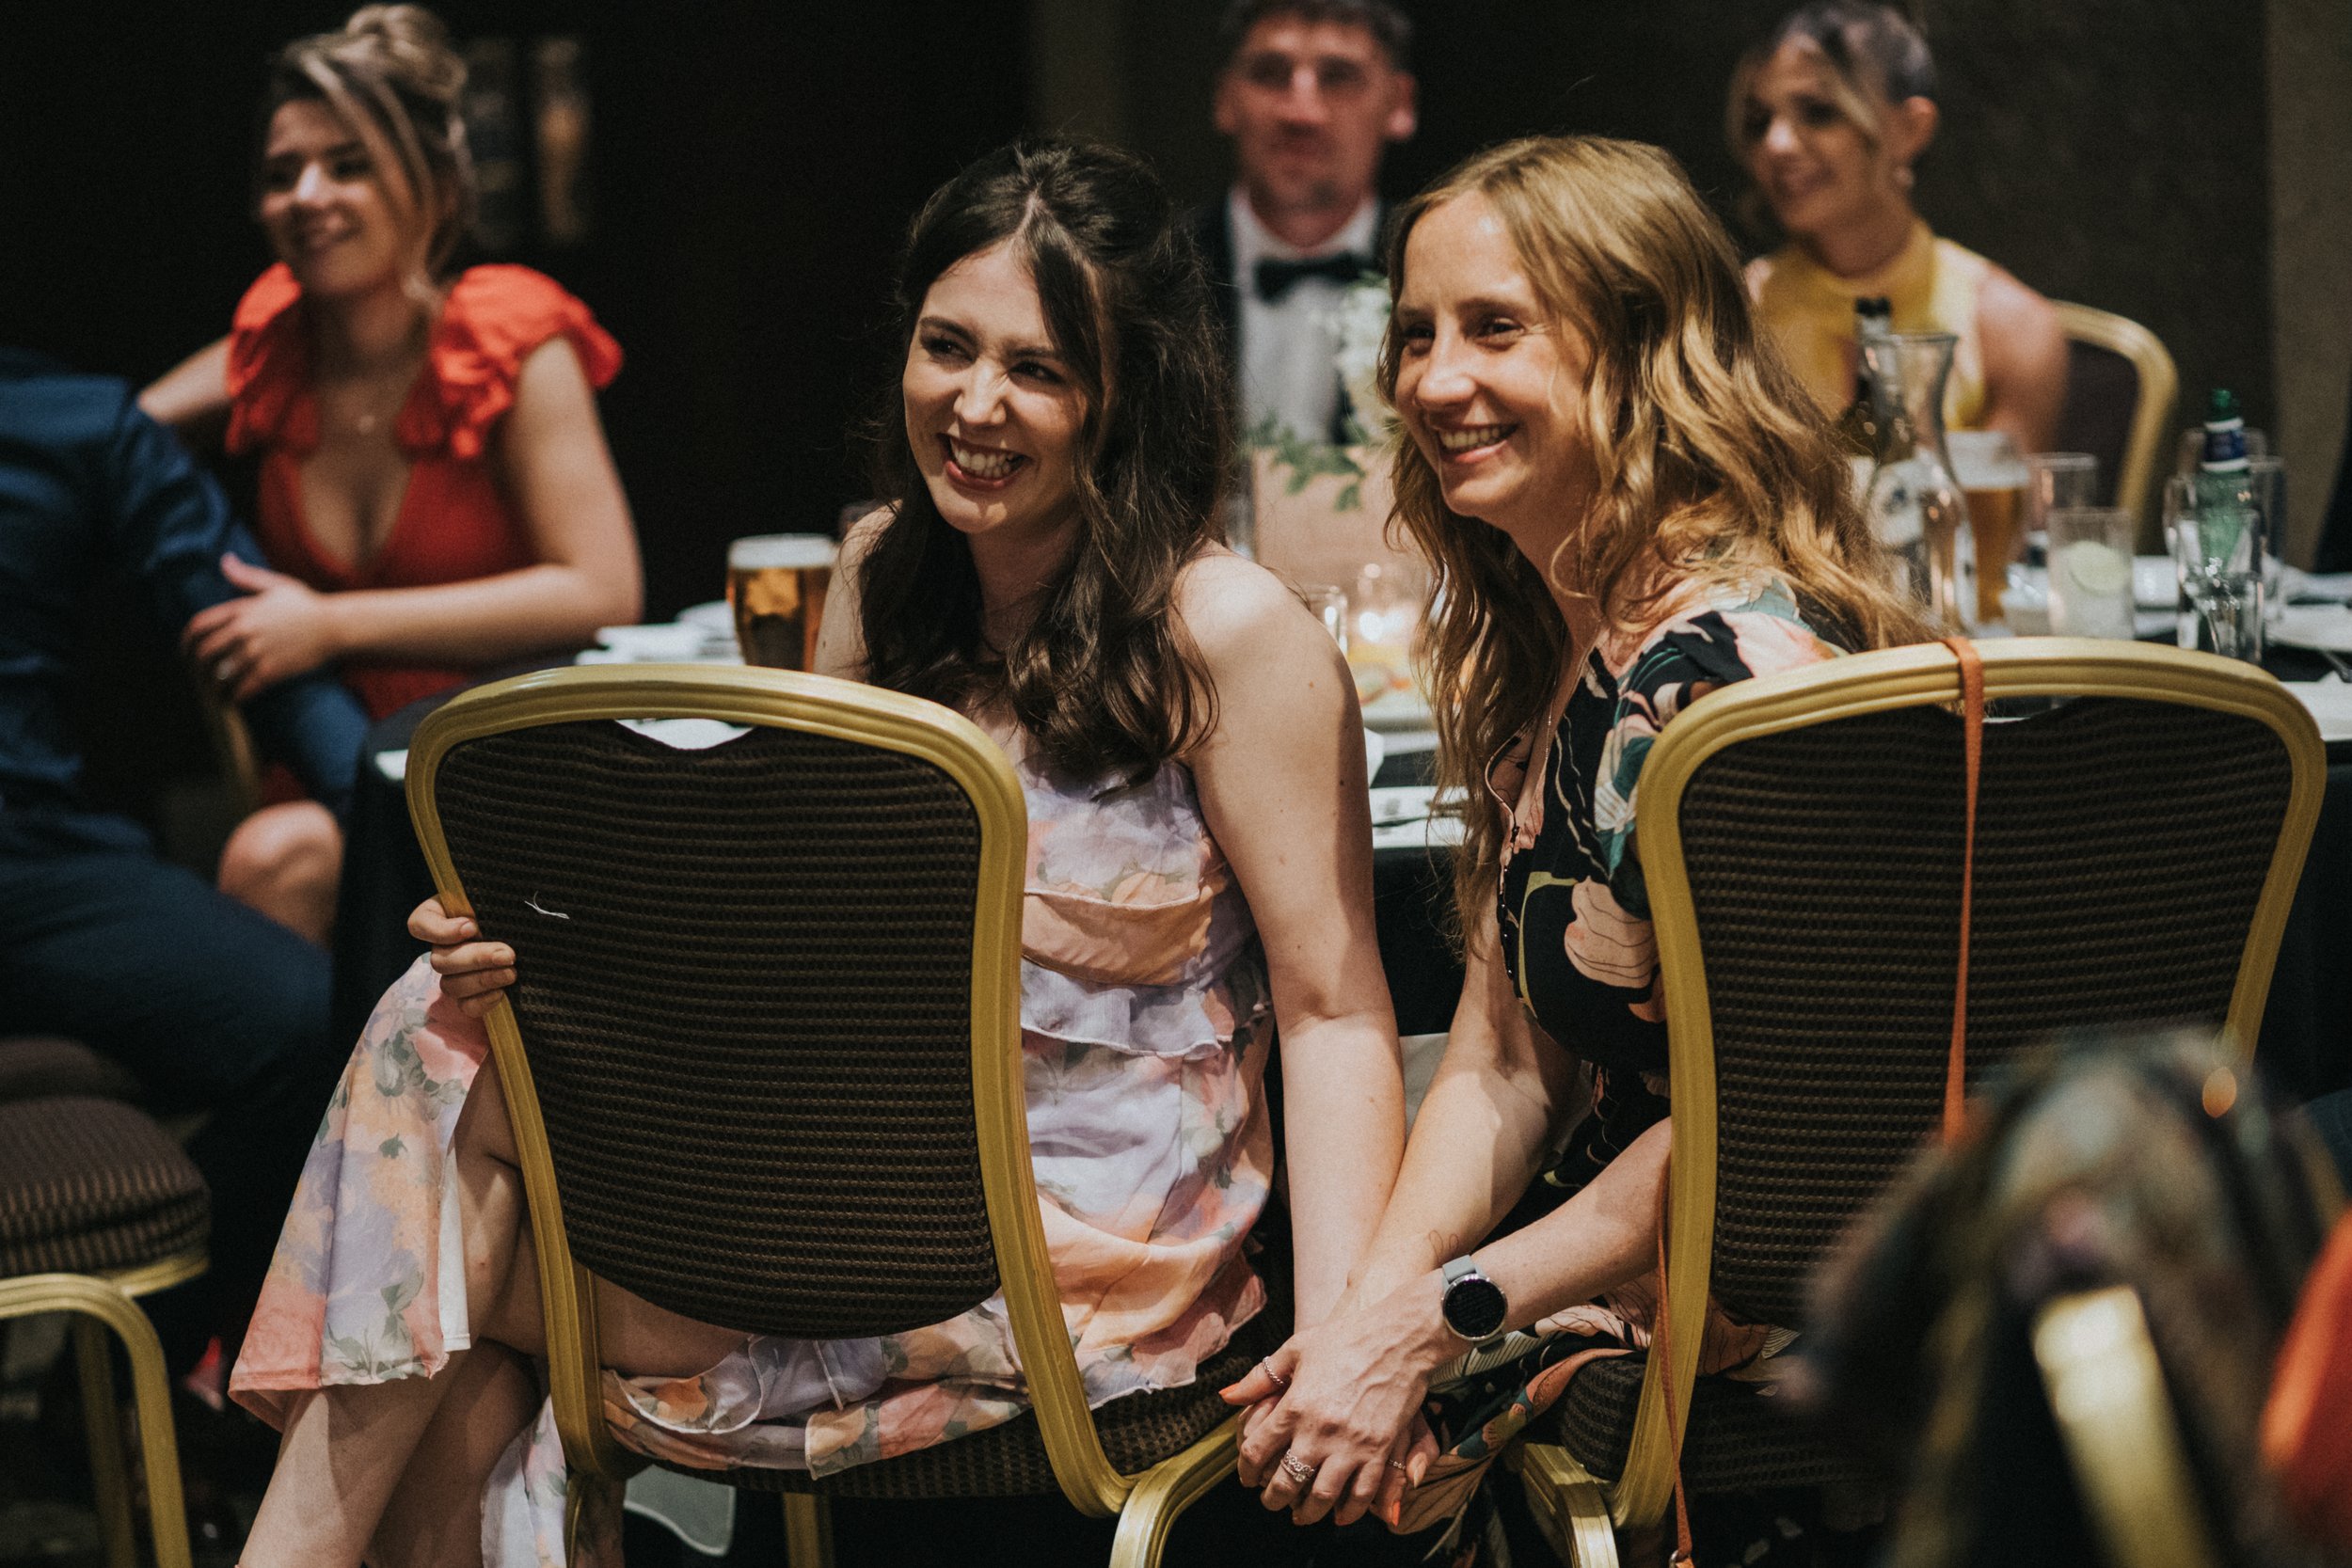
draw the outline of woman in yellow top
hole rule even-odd
[[[1959,339],[1944,407],[1947,427],[2002,430],[2028,452],[2051,449],[2065,392],[2067,359],[2061,326],[2050,303],[1996,264],[1932,232],[1912,207],[1913,166],[1937,129],[1933,62],[1921,35],[1890,6],[1818,0],[1790,14],[1743,58],[1734,76],[1728,105],[1728,138],[1788,243],[1749,265],[1748,279],[1762,325],[1818,402],[1834,416],[1851,400],[1855,382],[1854,301],[1870,295],[1888,298],[1897,332],[1947,331]]]

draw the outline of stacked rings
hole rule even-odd
[[[1316,1466],[1306,1464],[1294,1453],[1286,1451],[1279,1463],[1280,1469],[1294,1481],[1302,1486],[1311,1484],[1316,1473]]]

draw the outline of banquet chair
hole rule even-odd
[[[119,1069],[76,1042],[45,1037],[0,1038],[0,1322],[52,1313],[69,1313],[103,1548],[107,1568],[135,1568],[131,1485],[106,1331],[119,1340],[128,1361],[144,1466],[153,1556],[159,1568],[190,1568],[191,1557],[163,1347],[136,1299],[194,1278],[206,1270],[210,1210],[204,1181],[177,1144],[143,1112],[119,1098],[131,1085]]]
[[[1062,1495],[1083,1513],[1119,1517],[1114,1564],[1156,1563],[1173,1517],[1233,1468],[1237,1426],[1216,1391],[1280,1342],[1287,1314],[1263,1312],[1184,1389],[1117,1399],[1090,1415],[1055,1287],[1029,1158],[1019,1012],[1026,807],[1009,763],[977,728],[945,707],[851,682],[766,669],[610,665],[543,672],[461,693],[418,727],[406,773],[409,805],[442,902],[516,951],[518,981],[486,1021],[520,1158],[541,1281],[555,1417],[571,1476],[565,1549],[576,1553],[585,1508],[612,1509],[621,1481],[643,1464],[605,1426],[593,1279],[602,1277],[672,1310],[732,1329],[810,1339],[875,1337],[946,1321],[1001,1292],[1033,1408],[1010,1423],[819,1479],[787,1470],[692,1471],[743,1489],[781,1491],[795,1568],[831,1560],[825,1498]],[[696,750],[614,721],[713,720],[742,732]]]
[[[1939,1126],[1952,1038],[1966,826],[1957,655],[1930,643],[1855,656],[1727,687],[1697,700],[1665,728],[1644,766],[1635,825],[1663,977],[1673,1106],[1668,1203],[1669,1343],[1696,1346],[1710,1293],[1734,1319],[1803,1327],[1807,1279],[1850,1219],[1885,1186]],[[2235,1052],[2251,1053],[2280,939],[2322,797],[2325,754],[2312,718],[2272,677],[2246,664],[2165,647],[2091,640],[2018,639],[1981,645],[1987,722],[1976,828],[1964,1071],[1971,1090],[2033,1041],[2066,1027],[2181,1022],[2218,1030]],[[1529,1447],[1520,1459],[1532,1507],[1565,1560],[1583,1565],[1614,1563],[1613,1528],[1647,1529],[1665,1517],[1677,1470],[1689,1495],[1866,1480],[1867,1473],[1788,1419],[1769,1381],[1693,1376],[1692,1359],[1635,1355],[1597,1362],[1576,1376],[1558,1405],[1556,1442]]]
[[[2169,439],[2177,395],[2178,376],[2173,358],[2151,330],[2124,317],[2082,305],[2054,301],[2068,345],[2068,391],[2056,438],[2056,450],[2092,453],[2100,462],[2099,503],[2128,511],[2146,527],[2170,449]]]

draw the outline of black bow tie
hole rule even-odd
[[[1255,265],[1255,288],[1259,298],[1267,304],[1279,303],[1301,278],[1318,277],[1343,284],[1352,283],[1374,269],[1371,259],[1359,252],[1345,251],[1323,257],[1303,260],[1262,259]]]

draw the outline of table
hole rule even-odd
[[[2352,1084],[2352,741],[2329,747],[2327,787],[2315,835],[2285,930],[2257,1055],[2276,1090],[2297,1103]],[[377,764],[384,753],[404,752],[417,724],[447,697],[413,704],[373,727],[354,801],[336,928],[332,1022],[339,1037],[356,1039],[377,997],[423,950],[405,933],[406,913],[434,891],[411,829],[399,775]],[[1448,1028],[1464,974],[1443,932],[1451,895],[1451,854],[1442,847],[1391,843],[1375,849],[1374,871],[1377,938],[1401,1035],[1434,1035]],[[1427,784],[1429,752],[1397,747],[1394,736],[1374,785],[1382,790]],[[2318,656],[2279,649],[2266,663],[2284,679],[2313,679],[2326,669]]]

